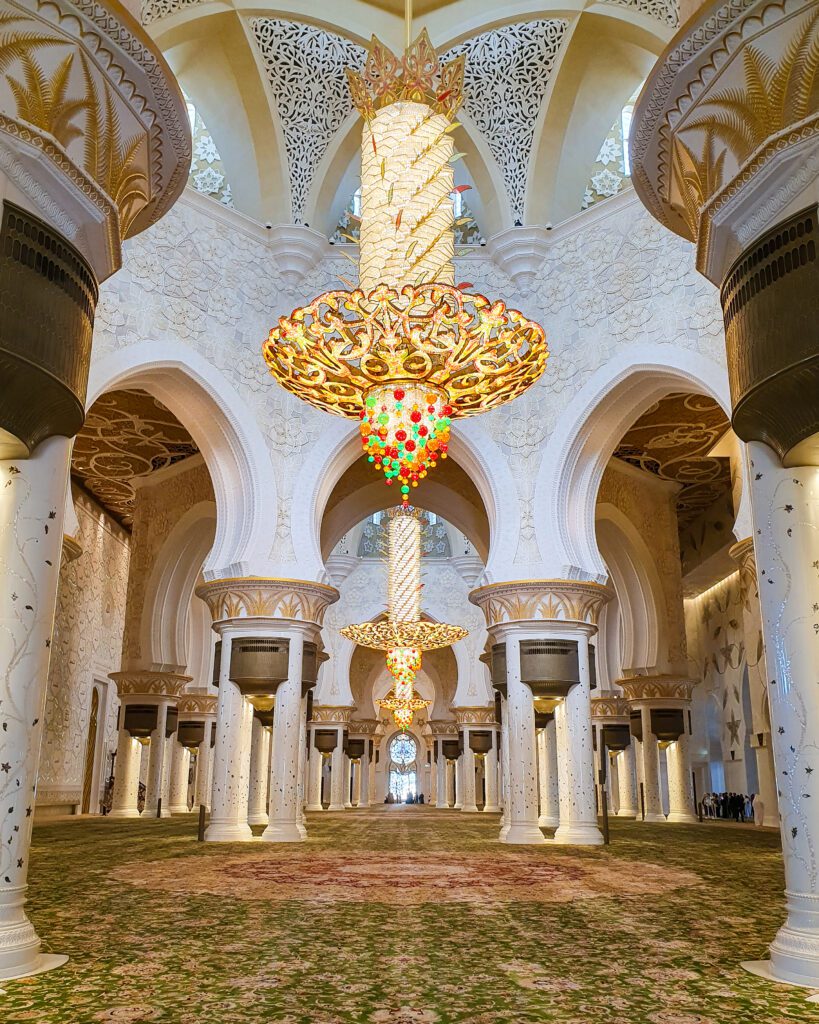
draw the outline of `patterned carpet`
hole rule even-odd
[[[497,818],[414,807],[380,807],[369,811],[310,816],[310,842],[297,846],[197,844],[194,818],[161,821],[70,820],[35,828],[31,876],[31,916],[51,951],[72,955],[64,969],[4,985],[0,1009],[3,1024],[92,1024],[99,1022],[187,1024],[526,1024],[778,1024],[819,1019],[804,990],[769,984],[739,969],[739,960],[761,958],[781,919],[783,878],[777,835],[728,826],[666,826],[613,821],[610,849],[504,847],[496,842]]]

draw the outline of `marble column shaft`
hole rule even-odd
[[[651,712],[648,706],[643,705],[641,709],[642,739],[640,743],[640,749],[642,765],[641,780],[643,784],[643,794],[646,822],[662,822],[666,820],[663,812],[660,777],[660,761],[658,741],[651,728]]]
[[[111,811],[108,816],[112,818],[139,818],[138,802],[139,776],[142,750],[142,745],[123,727],[118,734],[117,754],[115,764],[115,772]],[[124,707],[120,714],[124,714]]]
[[[331,754],[331,796],[329,810],[334,811],[344,810],[345,800],[345,757],[343,749],[343,742],[344,726],[340,724],[337,728],[337,743]]]
[[[269,814],[269,823],[262,836],[264,840],[274,842],[297,842],[305,839],[299,803],[299,781],[301,733],[300,722],[302,714],[303,635],[299,632],[291,635],[289,640],[288,677],[277,689],[275,699],[273,751],[271,761]]]
[[[61,552],[71,441],[63,437],[52,437],[40,443],[28,460],[0,460],[0,578],[4,582],[0,601],[0,749],[0,877],[4,880],[0,895],[0,979],[24,976],[44,965],[40,952],[40,940],[24,911],[35,791],[37,782]]]
[[[169,810],[171,814],[185,814],[189,813],[188,800],[188,785],[190,770],[190,753],[188,749],[178,742],[175,736],[169,738],[171,748],[170,763]]]
[[[212,753],[211,818],[205,834],[206,841],[249,841],[253,835],[247,820],[247,787],[243,783],[248,774],[243,770],[244,750],[244,732],[243,725],[247,704],[238,687],[229,678],[231,655],[231,635],[223,634],[216,726],[216,741]]]
[[[636,817],[638,813],[637,785],[635,757],[635,742],[632,738],[631,743],[623,750],[619,752],[617,759],[618,763],[618,789],[619,799],[618,816],[631,817]]]
[[[535,744],[534,706],[531,690],[521,679],[520,640],[516,637],[506,637],[507,698],[506,705],[508,721],[509,773],[509,827],[504,837],[504,842],[516,844],[540,844],[546,841],[538,826],[537,766]]]
[[[270,774],[270,732],[254,714],[251,727],[251,743],[248,812],[248,825],[268,825],[268,789]]]
[[[537,748],[539,783],[539,827],[544,828],[556,829],[559,824],[559,796],[557,742],[555,722],[553,718],[544,728],[538,731]]]
[[[159,802],[167,790],[166,781],[169,775],[168,755],[169,751],[166,734],[168,705],[167,701],[161,701],[157,709],[157,724],[150,737],[148,774],[146,786],[145,802],[142,817],[157,817]],[[165,798],[160,809],[163,818],[172,816]]]
[[[482,811],[489,813],[496,813],[500,812],[499,799],[499,776],[498,753],[498,730],[492,728],[492,746],[485,756],[484,764],[486,801]]]

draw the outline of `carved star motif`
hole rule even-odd
[[[730,734],[732,744],[739,744],[739,729],[741,724],[741,720],[736,718],[734,711],[732,710],[730,719],[725,723],[727,729]]]

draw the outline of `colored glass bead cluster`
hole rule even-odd
[[[384,473],[386,484],[399,483],[404,506],[408,505],[411,487],[416,487],[440,458],[446,458],[450,435],[452,409],[444,392],[429,386],[407,385],[403,386],[389,385],[372,389],[367,396],[361,413],[360,428],[364,449],[369,461]]]

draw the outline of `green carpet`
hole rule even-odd
[[[296,846],[198,844],[194,819],[124,822],[89,819],[36,826],[31,866],[30,914],[48,950],[72,956],[65,968],[23,981],[1,983],[0,1018],[4,1023],[91,1024],[97,1021],[180,1024],[359,1024],[542,1024],[778,1024],[819,1019],[819,1007],[806,1002],[807,991],[767,983],[739,969],[740,960],[762,958],[783,916],[783,876],[777,835],[727,826],[663,826],[614,821],[609,849],[507,847],[496,842],[497,818],[422,808],[381,807],[368,811],[310,816],[310,841]]]

